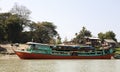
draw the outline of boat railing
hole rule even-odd
[[[53,56],[54,54],[61,55],[70,55],[70,52],[63,51],[59,51],[53,50],[52,52]]]
[[[83,51],[81,52],[77,52],[79,56],[80,55],[103,55],[105,53],[102,51],[96,51],[90,52],[92,51],[87,52]]]
[[[58,51],[54,50],[53,49],[52,54],[54,54],[67,55],[104,55],[104,52],[102,50],[96,51],[91,51],[87,52],[83,51]]]

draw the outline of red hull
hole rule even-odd
[[[112,54],[105,55],[99,56],[62,56],[54,55],[42,54],[38,54],[32,53],[22,52],[16,51],[15,53],[22,59],[112,59],[110,58],[114,55]]]

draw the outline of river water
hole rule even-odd
[[[20,59],[16,56],[13,57],[12,55],[12,57],[8,56],[4,56],[4,59],[2,56],[0,59],[0,72],[120,72],[120,60],[114,60],[116,59],[110,60],[79,60],[81,59],[75,60],[51,60],[47,59],[46,61],[46,59],[32,60],[22,60]]]

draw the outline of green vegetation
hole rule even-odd
[[[18,38],[19,40],[19,35],[22,31],[23,29],[21,21],[22,21],[18,16],[17,14],[5,13],[0,13],[0,25],[1,23],[0,27],[0,31],[1,29],[0,34],[0,38],[1,36],[0,40],[1,42],[4,41],[8,41],[11,42],[9,41],[15,42],[19,41]]]
[[[120,48],[115,48],[115,54],[120,54]]]
[[[90,31],[88,30],[87,30],[84,26],[80,32],[75,34],[76,36],[72,41],[75,43],[79,43],[79,44],[83,43],[83,45],[85,40],[83,39],[86,37],[91,37],[92,36]]]
[[[103,41],[105,39],[114,39],[112,40],[116,41],[118,40],[114,37],[116,36],[114,32],[113,31],[109,31],[105,33],[100,32],[99,34],[98,32],[98,37]]]
[[[51,40],[54,40],[54,37],[58,36],[58,32],[54,29],[56,29],[56,26],[51,22],[46,22],[48,21],[42,22],[40,22],[36,23],[30,20],[29,21],[29,16],[31,12],[30,10],[23,6],[20,6],[16,5],[9,11],[11,12],[4,13],[0,13],[0,41],[1,43],[5,42],[9,42],[16,43],[16,42],[20,43],[24,43],[29,41],[33,41],[43,43],[50,43]],[[25,31],[26,28],[30,30],[29,31]]]
[[[45,21],[41,22],[37,22],[37,23],[29,19],[29,15],[31,14],[31,11],[24,6],[20,6],[16,4],[15,4],[13,8],[8,12],[4,13],[0,13],[0,41],[1,43],[5,42],[9,42],[10,44],[10,42],[14,43],[18,42],[19,43],[25,43],[29,41],[33,41],[43,43],[59,44],[62,43],[61,40],[61,38],[59,34],[56,30],[57,26],[56,26],[51,22]],[[76,43],[81,44],[85,44],[85,37],[90,37],[92,36],[91,32],[84,27],[83,27],[81,31],[80,32],[75,34],[76,37],[71,40],[73,43],[78,44]],[[109,31],[105,33],[100,32],[98,35],[98,36],[101,40],[102,42],[105,39],[112,39],[116,41],[117,43],[117,39],[114,37],[116,36],[114,32],[113,31]],[[30,30],[28,31],[24,30],[27,29],[26,28]]]
[[[31,26],[33,26],[31,30],[32,30],[31,33],[31,35],[33,39],[34,40],[41,43],[50,43],[50,40],[53,40],[55,36],[57,36],[58,33],[57,33],[56,29],[55,31],[56,27],[55,25],[52,24],[54,23],[48,22],[40,22],[42,23],[39,22],[37,23],[35,23]]]

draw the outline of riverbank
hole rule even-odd
[[[12,51],[12,47],[14,49],[24,49],[28,47],[28,45],[24,44],[19,44],[19,46],[11,46],[11,44],[0,44],[0,50],[1,48],[0,53],[0,54],[7,55],[14,55],[15,54],[13,50]]]
[[[7,59],[5,60],[12,59],[19,59],[19,58],[14,52],[12,49],[12,48],[17,49],[23,49],[27,48],[27,45],[25,44],[19,44],[19,46],[18,47],[14,46],[11,46],[11,44],[0,44],[0,60],[3,59]]]

